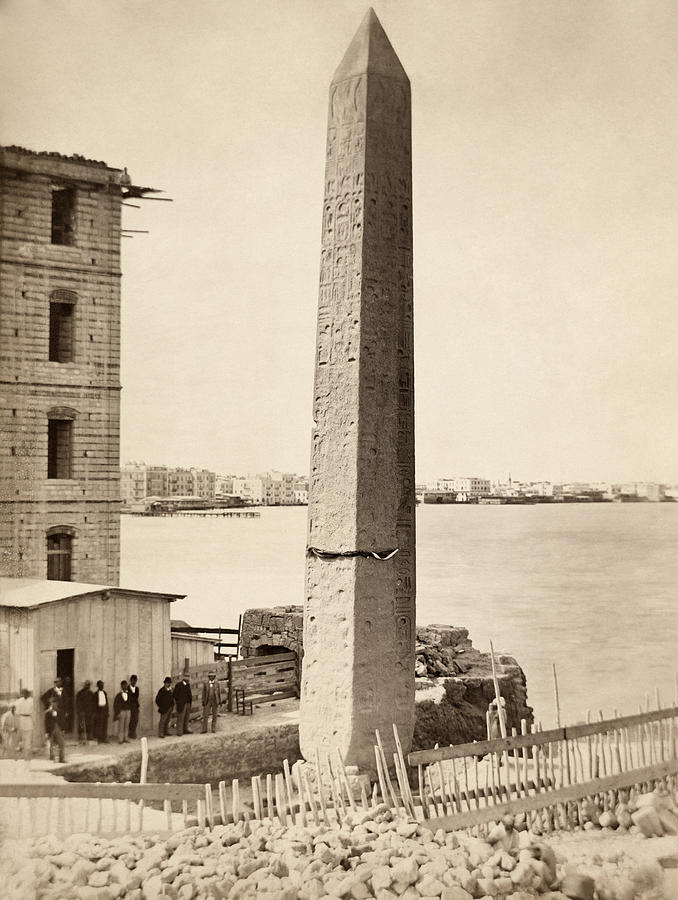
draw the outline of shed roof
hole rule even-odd
[[[182,599],[187,595],[164,593],[102,585],[38,579],[0,577],[0,606],[23,608],[33,608],[44,604],[106,592],[120,596],[131,596],[172,602],[178,599]]]

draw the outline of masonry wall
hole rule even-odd
[[[0,149],[0,574],[18,577],[47,577],[47,529],[66,525],[73,533],[71,580],[117,585],[119,577],[120,261],[121,172],[93,161],[30,153],[13,148]],[[72,303],[72,361],[49,361],[50,307],[55,292],[65,292]],[[48,417],[72,420],[71,478],[47,478]],[[64,187],[74,189],[73,246],[52,244],[52,189]]]
[[[245,611],[242,618],[240,641],[240,652],[242,657],[246,657],[259,655],[260,649],[268,647],[282,647],[301,654],[303,643],[303,608],[299,606],[284,606],[269,608],[252,608]]]

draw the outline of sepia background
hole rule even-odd
[[[674,398],[678,387],[675,247],[678,239],[678,108],[675,102],[678,18],[672,0],[631,0],[486,2],[482,0],[384,0],[375,7],[413,85],[417,477],[421,481],[454,472],[555,480],[675,480],[678,439]],[[128,168],[135,183],[163,189],[174,204],[142,202],[141,209],[125,209],[124,227],[151,231],[123,242],[122,457],[226,471],[307,471],[308,461],[327,94],[330,78],[367,7],[363,2],[324,0],[241,2],[230,0],[4,0],[0,5],[2,142],[94,158]]]

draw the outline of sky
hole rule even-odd
[[[678,313],[678,103],[678,20],[674,0],[382,0],[373,5],[412,82],[417,477],[420,481],[455,475],[562,481],[678,480]],[[124,227],[150,231],[123,242],[122,359],[122,458],[159,464],[204,466],[223,474],[268,470],[308,472],[328,86],[368,6],[353,0],[0,0],[0,142],[104,160],[113,167],[127,167],[135,183],[160,188],[174,203],[143,202],[124,211]]]

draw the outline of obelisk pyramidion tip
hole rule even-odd
[[[370,6],[332,79],[332,84],[364,74],[376,74],[408,82],[408,77],[389,40],[374,10]]]

